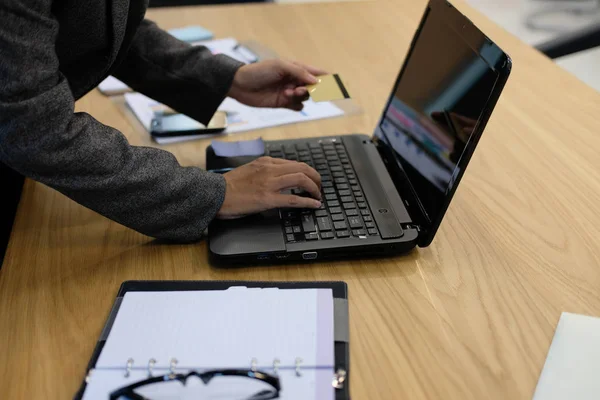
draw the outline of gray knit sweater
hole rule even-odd
[[[185,242],[197,240],[221,207],[226,186],[222,176],[208,173],[198,168],[180,166],[172,154],[158,149],[131,146],[119,131],[100,123],[87,113],[74,113],[74,103],[111,73],[134,89],[206,123],[228,92],[239,62],[223,56],[213,56],[206,48],[190,46],[175,39],[144,18],[148,0],[0,0],[0,161],[24,175],[52,187],[79,203],[113,220],[152,237]]]

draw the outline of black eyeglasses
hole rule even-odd
[[[110,394],[110,400],[140,400],[177,399],[177,393],[186,386],[190,377],[198,378],[205,386],[217,378],[228,377],[219,384],[217,390],[225,393],[228,397],[218,397],[234,400],[266,400],[279,398],[280,388],[279,378],[259,371],[249,370],[224,369],[201,372],[192,371],[186,374],[178,374],[172,373],[160,376],[152,377],[117,390]],[[242,383],[235,385],[234,377],[244,378]],[[232,390],[237,393],[232,395]],[[239,397],[229,397],[231,395]]]

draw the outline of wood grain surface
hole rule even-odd
[[[223,270],[208,265],[206,243],[190,245],[163,245],[99,216],[42,185],[27,181],[4,266],[0,271],[0,397],[4,399],[71,399],[79,385],[120,283],[129,279],[345,280],[350,286],[351,392],[354,399],[531,399],[561,311],[600,316],[600,95],[460,1],[455,4],[513,57],[514,69],[502,97],[468,169],[433,245],[393,259],[350,261]],[[306,137],[330,134],[371,133],[386,100],[424,8],[424,0],[381,0],[377,1],[326,4],[225,6],[152,10],[148,15],[166,29],[196,23],[214,31],[217,36],[259,41],[285,58],[296,58],[341,74],[363,114],[240,134],[230,139]],[[133,144],[157,146],[120,105],[94,91],[77,103],[77,108],[122,131]],[[182,164],[203,166],[207,140],[162,146],[176,155]]]

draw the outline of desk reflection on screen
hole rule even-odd
[[[394,98],[382,122],[381,127],[393,149],[439,190],[445,192],[455,172],[456,166],[471,134],[475,127],[476,121],[451,112],[433,112],[430,117],[420,114],[398,99]]]

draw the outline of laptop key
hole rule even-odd
[[[346,221],[342,220],[343,221],[334,221],[334,229],[337,230],[342,230],[347,229],[348,225],[347,227]]]
[[[348,219],[349,224],[351,229],[358,229],[363,227],[363,225],[360,217],[356,216],[349,216]]]
[[[342,196],[349,196],[351,195],[351,191],[346,189],[344,190],[339,190],[339,195]],[[338,189],[340,189],[339,186]]]
[[[321,232],[321,234],[320,234],[322,239],[330,239],[335,237],[334,233],[329,231],[330,232]]]
[[[378,233],[377,229],[375,228],[370,228],[369,230],[368,228],[368,233],[371,235],[377,235]]]
[[[330,207],[338,207],[340,206],[340,202],[337,200],[332,200],[334,201],[329,201],[328,204]]]
[[[366,216],[370,215],[370,211],[367,209],[361,209],[361,215]]]
[[[333,214],[339,214],[343,211],[342,210],[340,207],[330,207],[329,210],[330,213]]]
[[[285,226],[285,230],[286,234],[292,234],[293,232],[293,228],[290,226],[286,227]]]
[[[370,221],[369,221],[365,222],[366,229],[367,228],[374,228],[375,226],[374,222]]]
[[[328,182],[322,182],[321,185],[323,188],[329,187],[333,187],[333,183],[330,181],[326,181]]]
[[[339,183],[341,184],[337,184],[336,186],[338,190],[345,190],[349,188],[348,184],[344,183]]]
[[[305,233],[306,232],[314,232],[316,229],[314,221],[312,214],[303,214],[302,217],[302,227]]]
[[[297,211],[285,211],[283,214],[283,218],[286,219],[293,219],[297,217],[298,215]]]
[[[341,214],[334,214],[331,216],[333,221],[344,221],[345,219],[343,215],[343,214],[339,213]]]
[[[321,148],[320,143],[316,142],[308,142],[308,144],[309,148],[313,149],[317,148],[315,149],[319,149]]]
[[[328,216],[328,214],[326,210],[318,210],[315,212],[315,216],[318,217],[324,217]]]
[[[357,210],[355,209],[349,209],[347,210],[346,211],[346,215],[350,217],[351,216],[357,216],[358,214]]]
[[[293,233],[301,233],[301,227],[297,225],[295,226],[293,226]]]
[[[337,195],[335,193],[325,194],[325,199],[328,201],[333,200],[337,200]]]
[[[366,235],[366,231],[363,229],[355,229],[357,230],[353,230],[352,232],[354,236],[362,236]]]
[[[339,238],[349,237],[350,235],[350,231],[348,230],[339,230],[341,231],[336,231],[336,236]]]
[[[335,178],[341,178],[345,176],[343,172],[332,172],[332,176]]]
[[[345,177],[343,178],[337,178],[333,181],[336,183],[346,183],[348,182],[346,178]]]
[[[372,217],[370,216],[364,216],[363,218],[365,222],[369,222],[372,221]]]
[[[324,188],[323,191],[324,194],[333,194],[335,193],[335,189],[332,187],[326,187],[328,188]]]
[[[357,182],[355,179],[348,179],[348,181],[351,185],[354,184],[354,185],[358,183]]]
[[[331,166],[331,165],[330,163],[330,168],[332,172],[341,172],[343,169],[339,166]]]
[[[365,202],[358,202],[357,204],[359,208],[364,209],[368,208],[367,207],[367,203]]]
[[[286,237],[288,242],[294,242],[295,240],[295,235],[291,234],[287,234]]]
[[[318,225],[320,231],[328,231],[332,229],[331,224],[328,218],[326,217],[318,217],[317,220],[317,227]]]
[[[357,206],[353,203],[343,203],[343,205],[344,209],[348,210],[351,209],[355,209],[356,207]]]
[[[321,181],[324,182],[331,181],[331,176],[329,175],[322,175],[321,177]]]
[[[305,239],[308,240],[318,240],[318,236],[316,232],[311,232],[313,233],[306,233],[305,235]]]
[[[353,197],[351,196],[342,196],[341,199],[342,202],[353,202]]]

